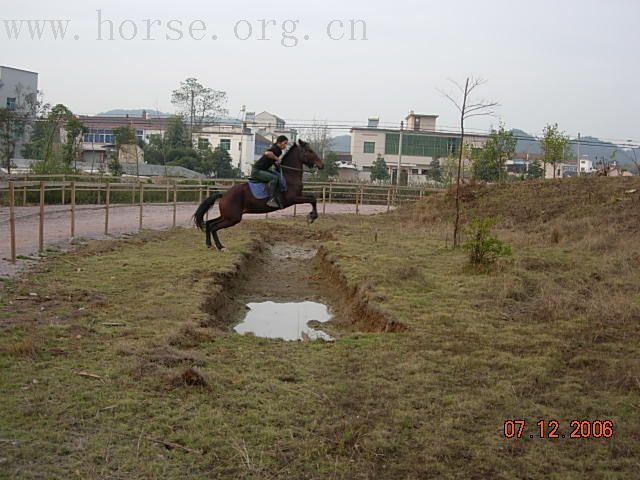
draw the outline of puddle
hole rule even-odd
[[[289,341],[304,340],[316,340],[320,339],[329,341],[334,339],[329,335],[308,325],[309,321],[315,324],[328,322],[332,318],[326,305],[310,301],[300,302],[279,303],[268,301],[259,303],[247,303],[249,310],[244,320],[234,328],[235,332],[242,334],[251,333],[259,337],[267,338],[282,339]]]

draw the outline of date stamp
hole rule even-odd
[[[576,439],[598,439],[603,438],[608,439],[613,437],[614,433],[614,424],[612,420],[570,420],[568,429],[562,428],[559,421],[555,420],[540,420],[534,424],[523,420],[505,420],[504,425],[504,437],[508,439],[538,438],[539,439],[559,439],[563,438]]]

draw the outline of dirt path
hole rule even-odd
[[[16,245],[17,255],[21,257],[15,265],[10,263],[9,210],[3,206],[0,210],[0,278],[11,277],[37,260],[38,243],[39,211],[38,207],[16,207]],[[138,232],[139,226],[139,206],[123,206],[113,207],[110,211],[108,236],[104,236],[104,207],[96,205],[83,205],[76,208],[75,242],[81,239],[108,239]],[[70,211],[68,206],[46,206],[44,229],[45,247],[53,247],[66,250],[70,244]],[[157,230],[168,229],[172,226],[173,205],[144,205],[143,228]],[[179,204],[176,213],[176,225],[184,227],[189,226],[196,204]],[[342,204],[326,204],[326,214],[355,214],[355,206]],[[367,215],[385,212],[386,206],[361,205],[360,214]],[[270,214],[272,218],[293,216],[293,206],[283,211]],[[298,206],[297,215],[306,215],[310,210],[310,206]],[[210,211],[210,219],[217,215],[217,206]],[[245,218],[265,218],[264,215],[246,215]]]

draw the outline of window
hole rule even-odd
[[[6,104],[6,108],[10,110],[15,110],[16,108],[16,98],[14,97],[7,97]]]
[[[220,139],[219,146],[222,150],[230,151],[231,147],[231,140],[229,139]]]
[[[205,150],[209,149],[209,139],[207,138],[200,137],[198,140],[198,149],[201,150]]]
[[[141,142],[142,140],[143,142],[143,130],[136,130],[136,139]]]
[[[375,142],[369,142],[365,141],[364,144],[363,152],[365,153],[372,154],[375,152]]]
[[[455,137],[434,136],[428,135],[404,134],[402,144],[402,154],[409,156],[429,157],[436,158],[444,158],[457,152],[459,148],[459,138]],[[385,154],[397,155],[399,150],[399,134],[386,134]]]
[[[412,169],[412,175],[417,175],[419,174],[419,170],[417,169]]]

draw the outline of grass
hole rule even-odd
[[[451,198],[434,197],[390,215],[371,217],[323,217],[315,227],[339,269],[379,308],[411,328],[408,334],[348,334],[331,343],[285,343],[202,328],[204,298],[220,293],[216,273],[230,270],[270,226],[247,222],[221,235],[231,251],[221,254],[204,251],[201,235],[182,230],[160,234],[146,233],[120,243],[95,243],[75,254],[53,255],[38,267],[40,271],[2,286],[0,353],[0,437],[3,447],[0,477],[13,478],[636,478],[640,448],[640,304],[638,270],[639,197],[623,193],[638,183],[624,179],[581,179],[490,188],[472,187],[465,191],[465,220],[487,214],[499,219],[494,233],[513,247],[513,255],[485,274],[469,273],[466,252],[447,249]],[[569,433],[570,420],[613,419],[615,435],[610,439],[504,439],[503,426],[506,419],[527,419],[529,435],[539,419],[560,421],[560,433]],[[298,220],[269,222],[295,231],[308,228]]]

